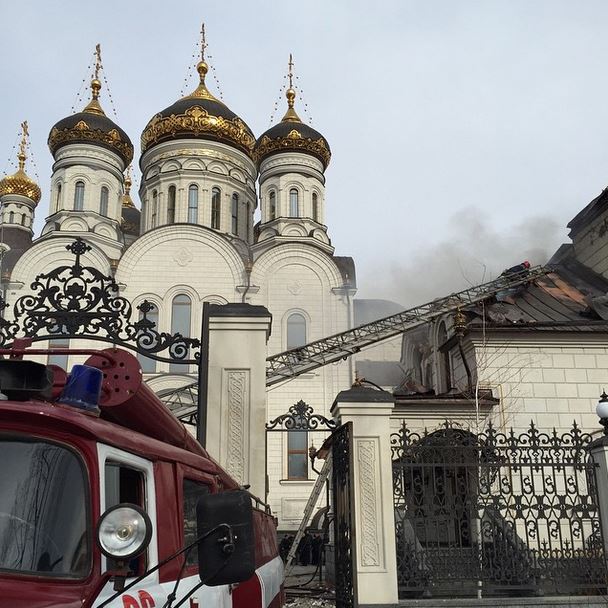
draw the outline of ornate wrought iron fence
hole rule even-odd
[[[334,529],[335,561],[336,608],[356,608],[357,604],[356,579],[355,573],[356,567],[356,541],[354,521],[354,502],[352,482],[353,472],[352,423],[350,422],[339,427],[332,435],[332,477]]]
[[[8,303],[0,296],[0,348],[6,348],[17,339],[28,338],[35,342],[61,338],[99,341],[122,347],[158,361],[188,365],[196,364],[198,369],[197,414],[197,438],[204,446],[206,430],[207,366],[208,323],[207,304],[203,306],[202,340],[160,331],[148,316],[155,308],[154,304],[145,300],[133,310],[131,302],[119,294],[119,287],[113,277],[105,275],[96,268],[81,264],[81,257],[92,249],[85,241],[78,237],[65,248],[75,257],[73,264],[59,266],[48,272],[39,274],[32,283],[28,293],[18,298],[6,315]]]
[[[400,597],[461,596],[547,595],[601,594],[606,592],[606,563],[598,505],[594,463],[589,460],[587,449],[592,439],[575,425],[568,433],[540,432],[532,423],[527,431],[502,433],[490,426],[485,432],[477,435],[447,422],[440,430],[420,434],[411,432],[405,424],[391,436],[399,591]]]
[[[30,292],[17,299],[10,314],[0,317],[0,347],[6,347],[17,338],[29,338],[35,341],[50,340],[58,338],[74,338],[103,341],[129,349],[158,361],[188,364],[196,364],[200,356],[200,340],[159,331],[147,315],[154,309],[154,304],[145,300],[136,308],[141,318],[133,320],[134,313],[131,303],[119,294],[119,287],[113,277],[105,275],[96,268],[82,265],[81,257],[92,248],[79,237],[65,248],[76,257],[73,264],[60,266],[47,273],[40,273],[30,286]],[[4,311],[9,305],[2,299],[0,306]]]

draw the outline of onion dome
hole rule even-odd
[[[125,186],[125,192],[122,198],[121,225],[122,231],[126,234],[135,236],[139,236],[140,232],[140,223],[141,215],[139,210],[135,206],[131,198],[130,193],[132,182],[128,172],[124,182]]]
[[[49,134],[48,144],[53,156],[62,146],[78,143],[84,143],[98,145],[116,153],[127,166],[133,158],[133,146],[127,134],[119,126],[106,116],[98,100],[101,83],[95,76],[91,82],[92,98],[83,111],[65,118],[56,123]]]
[[[302,122],[294,108],[296,93],[291,87],[286,90],[288,109],[281,121],[269,129],[257,140],[254,150],[254,159],[258,166],[266,158],[272,155],[284,152],[300,152],[309,154],[319,159],[325,169],[329,163],[332,154],[327,140],[316,130]]]
[[[142,153],[161,142],[184,139],[198,139],[219,141],[235,147],[251,156],[255,141],[255,137],[247,124],[224,104],[210,93],[205,84],[205,77],[209,68],[205,61],[200,61],[196,68],[200,78],[200,83],[194,91],[155,115],[148,123],[141,136]]]
[[[27,129],[27,122],[23,122],[22,127],[23,131],[22,138],[18,155],[18,168],[17,172],[0,180],[0,196],[11,195],[19,195],[29,198],[37,204],[41,198],[41,189],[25,172],[25,162],[27,157],[25,152],[28,132]]]

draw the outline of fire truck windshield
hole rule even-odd
[[[87,504],[88,496],[84,466],[79,457],[70,449],[42,440],[30,440],[11,437],[0,439],[0,573],[5,572],[53,577],[84,578],[90,571],[90,535],[87,529]]]

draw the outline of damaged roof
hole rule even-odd
[[[608,281],[576,260],[571,246],[566,245],[559,249],[549,263],[551,272],[524,286],[498,293],[495,298],[471,306],[466,309],[470,320],[469,329],[481,326],[484,310],[486,318],[486,326],[508,329],[576,331],[606,331],[608,324]]]

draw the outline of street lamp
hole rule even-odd
[[[604,390],[600,396],[596,409],[596,414],[600,419],[600,423],[604,428],[604,435],[608,436],[608,396]]]

